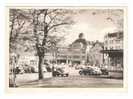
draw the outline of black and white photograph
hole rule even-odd
[[[7,25],[8,29],[7,34],[9,35],[8,42],[8,53],[9,51],[8,60],[8,65],[6,69],[8,74],[7,75],[8,83],[7,87],[10,88],[72,88],[124,88],[125,71],[126,67],[125,56],[126,58],[125,49],[125,43],[126,45],[125,35],[127,35],[127,31],[125,30],[126,24],[125,25],[126,15],[126,11],[124,7],[8,7],[7,14]]]

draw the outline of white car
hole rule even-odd
[[[82,75],[101,75],[102,73],[101,69],[97,67],[89,66],[88,66],[84,68],[79,71],[79,74]]]
[[[102,72],[100,68],[98,67],[92,67],[94,66],[90,67],[94,69],[94,72],[95,70],[97,74],[102,74]]]

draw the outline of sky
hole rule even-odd
[[[65,41],[66,44],[70,44],[75,40],[78,38],[79,33],[83,33],[84,34],[84,38],[88,41],[94,41],[98,40],[102,42],[103,42],[104,38],[104,36],[106,33],[118,31],[122,30],[122,27],[119,26],[118,22],[122,21],[121,22],[122,24],[123,20],[122,22],[123,18],[123,11],[118,9],[109,10],[105,9],[104,10],[102,9],[103,10],[97,9],[99,10],[93,9],[88,9],[90,10],[79,11],[77,14],[71,15],[73,19],[75,22],[75,23],[71,28],[67,30],[67,34],[65,38],[66,38]]]

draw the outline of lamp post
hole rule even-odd
[[[57,51],[56,47],[56,43],[53,39],[53,41],[51,41],[51,45],[52,55],[53,59],[52,60],[52,76],[53,74],[54,68],[54,64],[56,56],[56,49]]]
[[[104,63],[104,44],[102,47],[103,53],[102,51],[103,55],[103,65]]]

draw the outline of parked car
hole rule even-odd
[[[88,66],[90,67],[86,67],[80,70],[79,73],[81,75],[101,75],[102,74],[102,70],[101,72],[100,68],[94,67]]]
[[[17,67],[12,71],[16,73],[14,74],[19,74],[21,70],[20,71],[19,67]]]
[[[43,71],[46,72],[52,72],[52,65],[48,63],[44,63],[43,66]]]
[[[75,66],[75,69],[78,70],[84,68],[84,65],[79,65]]]
[[[54,78],[56,76],[68,77],[69,75],[69,73],[68,72],[64,72],[66,71],[60,68],[56,68],[55,70],[54,68],[53,74]]]
[[[20,67],[17,67],[13,69],[10,69],[10,73],[21,74],[25,73],[23,72],[22,71]]]
[[[108,75],[109,73],[109,72],[106,68],[102,67],[101,68],[102,74],[104,75]]]

